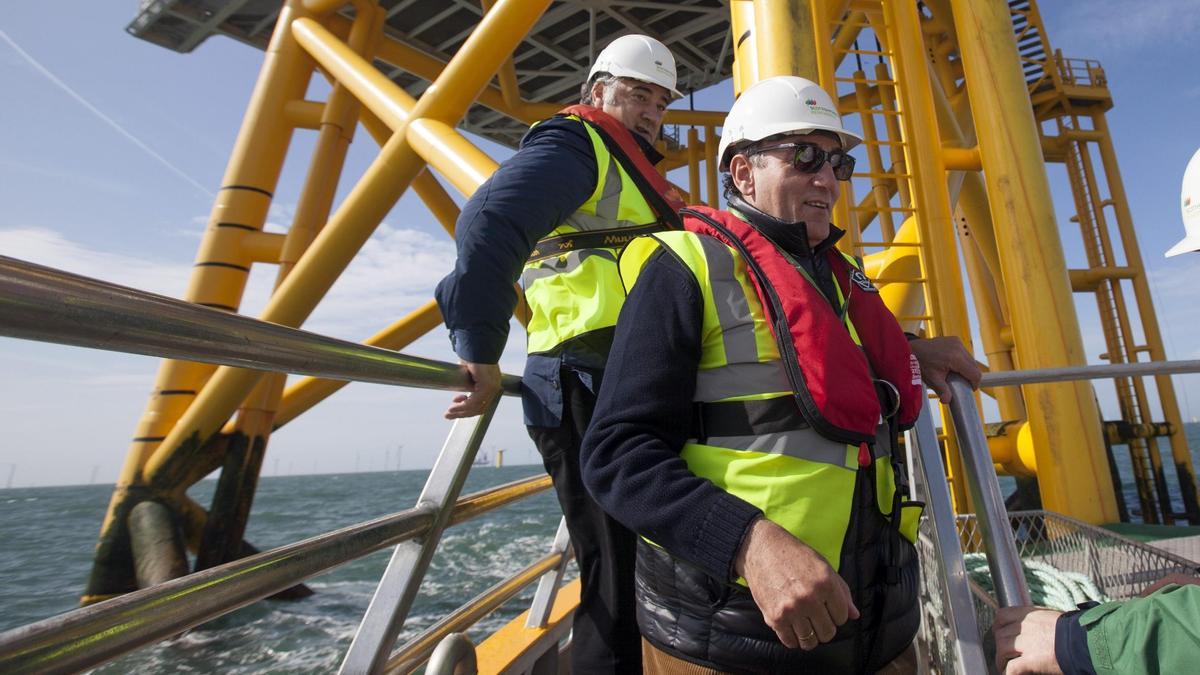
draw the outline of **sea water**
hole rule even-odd
[[[316,594],[299,601],[264,601],[232,613],[158,645],[148,647],[101,667],[97,673],[323,673],[337,670],[390,556],[388,548],[307,581]],[[0,632],[74,609],[89,575],[97,533],[113,489],[111,485],[0,489]],[[398,642],[408,640],[474,596],[548,552],[561,514],[552,491],[547,491],[447,530]],[[352,474],[266,477],[261,478],[245,539],[264,550],[412,507],[427,477],[427,470]],[[542,473],[538,465],[472,468],[464,494]],[[469,631],[477,642],[527,608],[533,591],[529,589]],[[1123,479],[1125,499],[1136,520],[1140,513],[1127,448],[1117,445],[1113,451]],[[1159,444],[1175,509],[1182,510],[1168,443]],[[1195,465],[1200,466],[1200,425],[1188,424],[1186,430]],[[197,502],[208,505],[215,481],[200,481],[189,493]],[[1012,479],[1001,477],[1006,494],[1012,487]]]
[[[126,656],[99,669],[97,673],[327,673],[337,669],[390,557],[390,547],[305,582],[316,594],[298,601],[264,601],[234,612],[163,643]],[[86,582],[98,533],[113,487],[96,485],[0,490],[0,632],[76,608]],[[479,593],[549,552],[561,512],[552,491],[546,491],[447,530],[397,644],[409,639]],[[425,483],[427,470],[333,475],[264,477],[260,481],[245,539],[264,550],[412,507]],[[464,494],[544,472],[539,465],[504,467],[473,467]],[[530,606],[531,588],[468,633],[477,642]],[[202,480],[189,494],[200,503],[208,505],[215,482]]]

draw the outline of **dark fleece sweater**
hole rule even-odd
[[[734,579],[733,562],[751,523],[762,514],[759,509],[691,472],[679,454],[690,433],[695,385],[700,354],[700,335],[703,301],[697,280],[681,262],[660,250],[647,262],[621,311],[593,419],[581,449],[584,482],[593,496],[610,515],[627,527],[719,579]],[[815,279],[832,281],[825,265],[812,266],[814,258],[801,225],[772,220],[735,199],[730,201],[751,223],[804,266]],[[816,248],[823,252],[842,235],[836,230]],[[827,297],[833,287],[821,284]]]

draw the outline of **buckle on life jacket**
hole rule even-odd
[[[873,379],[875,390],[881,406],[881,415],[883,419],[890,419],[896,415],[900,407],[900,395],[898,389],[891,382],[881,379]]]

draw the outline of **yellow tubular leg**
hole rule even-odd
[[[1065,261],[1057,231],[1051,226],[1055,219],[1037,131],[1019,61],[1007,5],[998,2],[951,1],[957,33],[974,37],[959,44],[976,128],[990,130],[978,139],[1005,277],[1019,288],[1009,288],[1008,300],[1022,368],[1080,365],[1085,362],[1081,336],[1067,280]],[[1094,524],[1116,521],[1117,513],[1100,433],[1098,411],[1087,383],[1030,385],[1025,390],[1044,506]]]
[[[1128,266],[1139,271],[1132,282],[1141,322],[1151,360],[1166,360],[1161,332],[1159,328],[1140,250],[1133,228],[1132,218],[1106,119],[1102,113],[1093,116],[1094,127],[1100,136],[1098,146],[1104,171],[1107,178]],[[1200,508],[1197,504],[1197,492],[1194,468],[1173,384],[1170,376],[1158,376],[1155,380],[1164,417],[1173,430],[1170,440],[1173,457],[1180,483],[1180,491],[1189,522],[1193,525],[1200,524]]]
[[[749,86],[760,79],[758,69],[758,56],[756,52],[754,36],[755,24],[755,4],[753,0],[730,0],[729,5],[734,56],[733,71],[734,96],[737,96]]]
[[[815,81],[820,81],[820,73],[817,60],[812,11],[807,0],[757,0],[754,4],[754,33],[752,37],[757,55],[757,75],[759,80],[781,75],[796,75]]]
[[[291,274],[264,309],[261,319],[289,326],[300,325],[423,166],[399,128],[386,145]],[[455,124],[494,73],[494,69],[517,45],[550,1],[523,2],[501,0],[486,16],[443,71],[440,77],[412,108],[411,118],[431,117],[446,124]],[[223,424],[232,410],[225,401],[245,397],[259,375],[222,367],[188,414],[177,424],[161,447],[180,446],[188,439],[205,439]],[[163,480],[180,468],[172,465],[187,458],[169,458],[159,451],[147,463],[147,474]],[[402,117],[403,107],[398,103],[383,112]],[[356,79],[344,80],[354,92]],[[310,31],[315,34],[324,29],[313,24]],[[361,78],[369,78],[369,72],[354,74]]]
[[[198,262],[248,260],[238,237],[229,236],[231,229],[246,234],[262,228],[294,127],[277,121],[287,118],[286,105],[302,98],[312,72],[312,61],[291,38],[286,29],[277,29],[268,47],[258,81],[228,165],[197,258]],[[165,361],[160,368],[153,394],[139,422],[102,525],[93,571],[82,601],[84,605],[130,589],[132,566],[120,542],[124,536],[124,514],[134,501],[129,490],[143,484],[145,463],[164,447],[162,442],[214,370],[212,365]],[[239,272],[240,279],[230,279],[231,268],[219,266],[198,266],[194,270],[185,295],[186,300],[237,310],[246,276]],[[279,13],[283,25],[304,12],[296,0],[289,0]]]

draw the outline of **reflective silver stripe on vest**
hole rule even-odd
[[[709,437],[703,445],[743,451],[782,455],[813,462],[836,466],[853,470],[857,470],[857,454],[846,444],[826,439],[810,428],[754,435]],[[890,455],[888,442],[878,443],[875,449],[875,461],[885,460]],[[887,432],[886,424],[881,432],[877,432],[877,438],[885,440]],[[698,443],[697,439],[692,438],[687,443]]]
[[[709,279],[714,305],[722,332],[726,364],[755,363],[760,360],[754,330],[754,324],[745,290],[735,277],[733,253],[726,245],[711,237],[704,236],[698,238],[704,251],[707,262]]]
[[[780,360],[773,360],[760,363],[735,363],[716,368],[699,370],[697,376],[697,385],[694,400],[713,402],[735,397],[772,392],[791,392],[792,388]]]
[[[600,198],[595,205],[595,216],[610,222],[615,221],[618,215],[622,188],[622,182],[615,158],[610,153],[605,179],[604,187]]]
[[[528,266],[522,271],[522,283],[526,288],[537,280],[571,272],[580,267],[589,257],[598,256],[610,260],[616,264],[618,256],[610,249],[582,249],[538,262],[536,267]]]

